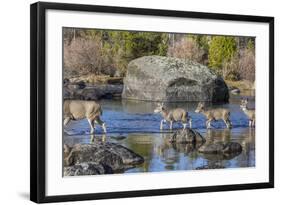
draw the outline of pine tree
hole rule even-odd
[[[212,68],[218,70],[216,71],[221,71],[224,63],[230,62],[231,60],[235,55],[237,51],[237,45],[236,41],[234,37],[222,36],[215,36],[213,37],[212,38],[209,47],[209,66]]]

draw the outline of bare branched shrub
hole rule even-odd
[[[225,79],[230,80],[236,81],[239,80],[247,80],[253,82],[255,81],[255,57],[254,50],[252,49],[246,49],[248,48],[240,50],[239,56],[238,54],[237,54],[231,58],[231,60],[227,62],[223,62],[222,74]]]
[[[239,62],[239,71],[242,79],[248,80],[252,82],[256,81],[255,80],[255,54],[253,49],[245,49],[245,50],[241,52],[241,54]]]
[[[236,81],[240,80],[239,65],[239,59],[238,55],[236,55],[232,57],[230,61],[224,61],[222,64],[222,75],[225,79],[230,80]]]
[[[197,62],[202,63],[204,52],[204,50],[200,48],[194,39],[190,38],[184,38],[182,39],[174,44],[175,45],[170,45],[168,49],[168,56],[177,57],[177,58],[188,59]]]
[[[101,70],[102,66],[102,49],[101,40],[96,37],[92,39],[77,38],[74,40],[72,40],[70,44],[66,43],[64,45],[64,68],[66,72],[82,74],[92,73],[99,74]]]

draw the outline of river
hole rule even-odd
[[[103,110],[102,120],[107,124],[107,134],[103,136],[101,127],[97,126],[95,137],[89,134],[90,129],[87,120],[75,121],[71,122],[67,128],[67,133],[64,134],[64,143],[71,145],[78,143],[92,143],[93,139],[103,137],[105,140],[118,143],[125,146],[144,157],[145,161],[143,164],[128,170],[123,171],[127,173],[138,172],[153,172],[175,170],[188,170],[203,169],[226,168],[255,167],[255,128],[248,128],[248,120],[246,116],[240,109],[239,105],[241,97],[248,97],[250,102],[250,107],[254,107],[256,99],[252,96],[239,96],[232,95],[228,104],[207,104],[208,108],[222,107],[227,108],[231,111],[231,120],[233,127],[231,130],[227,129],[222,121],[217,121],[212,123],[212,129],[206,129],[205,124],[205,118],[202,114],[194,113],[198,102],[182,103],[165,103],[168,109],[180,107],[188,110],[192,120],[192,128],[199,132],[206,138],[207,142],[213,143],[221,141],[226,142],[237,142],[241,144],[243,149],[239,155],[227,157],[216,155],[205,155],[197,152],[198,146],[174,144],[169,143],[167,140],[171,134],[168,123],[164,126],[164,130],[160,131],[159,126],[162,118],[160,114],[153,113],[157,103],[153,102],[114,100],[100,100]],[[173,132],[178,129],[182,129],[181,123],[174,123],[174,127]]]

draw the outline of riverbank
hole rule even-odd
[[[89,75],[83,75],[70,78],[64,80],[68,82],[64,86],[65,93],[64,98],[67,99],[95,100],[106,99],[120,99],[124,88],[123,79],[125,78],[121,77],[114,77],[107,75],[97,75],[91,74]],[[254,95],[255,89],[255,83],[248,81],[244,80],[236,81],[225,80],[226,85],[227,84],[230,94],[250,96]]]
[[[226,83],[229,89],[229,92],[231,92],[235,94],[241,94],[250,93],[255,91],[255,82],[251,82],[246,80],[235,81],[225,80]],[[245,94],[247,95],[249,94]]]

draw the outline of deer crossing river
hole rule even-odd
[[[241,95],[238,97],[232,96],[228,104],[206,104],[208,108],[228,108],[231,113],[230,118],[233,129],[227,129],[223,121],[216,121],[211,123],[212,129],[206,129],[205,121],[206,119],[202,114],[194,112],[198,102],[182,103],[166,103],[165,106],[169,109],[181,107],[188,111],[192,119],[192,128],[199,132],[209,143],[222,142],[239,142],[242,146],[242,152],[236,156],[227,157],[219,155],[210,155],[202,154],[197,151],[198,145],[173,144],[169,143],[167,139],[171,134],[169,128],[169,124],[164,124],[164,129],[160,131],[160,123],[162,116],[153,112],[157,104],[156,102],[133,101],[115,100],[103,100],[99,102],[102,106],[103,111],[102,120],[106,123],[107,129],[107,134],[103,135],[102,128],[97,125],[94,138],[105,137],[106,140],[118,143],[130,149],[144,157],[145,161],[144,163],[134,168],[123,171],[127,173],[134,172],[151,172],[175,170],[186,170],[203,169],[226,168],[255,167],[255,128],[248,128],[248,119],[239,107]],[[64,143],[70,144],[83,143],[91,143],[93,136],[90,135],[90,128],[86,119],[78,121],[73,121],[67,126],[67,131],[64,135]],[[182,123],[174,123],[172,132],[178,129],[182,129]],[[250,102],[250,106],[254,107],[255,102],[254,97],[249,97]]]

